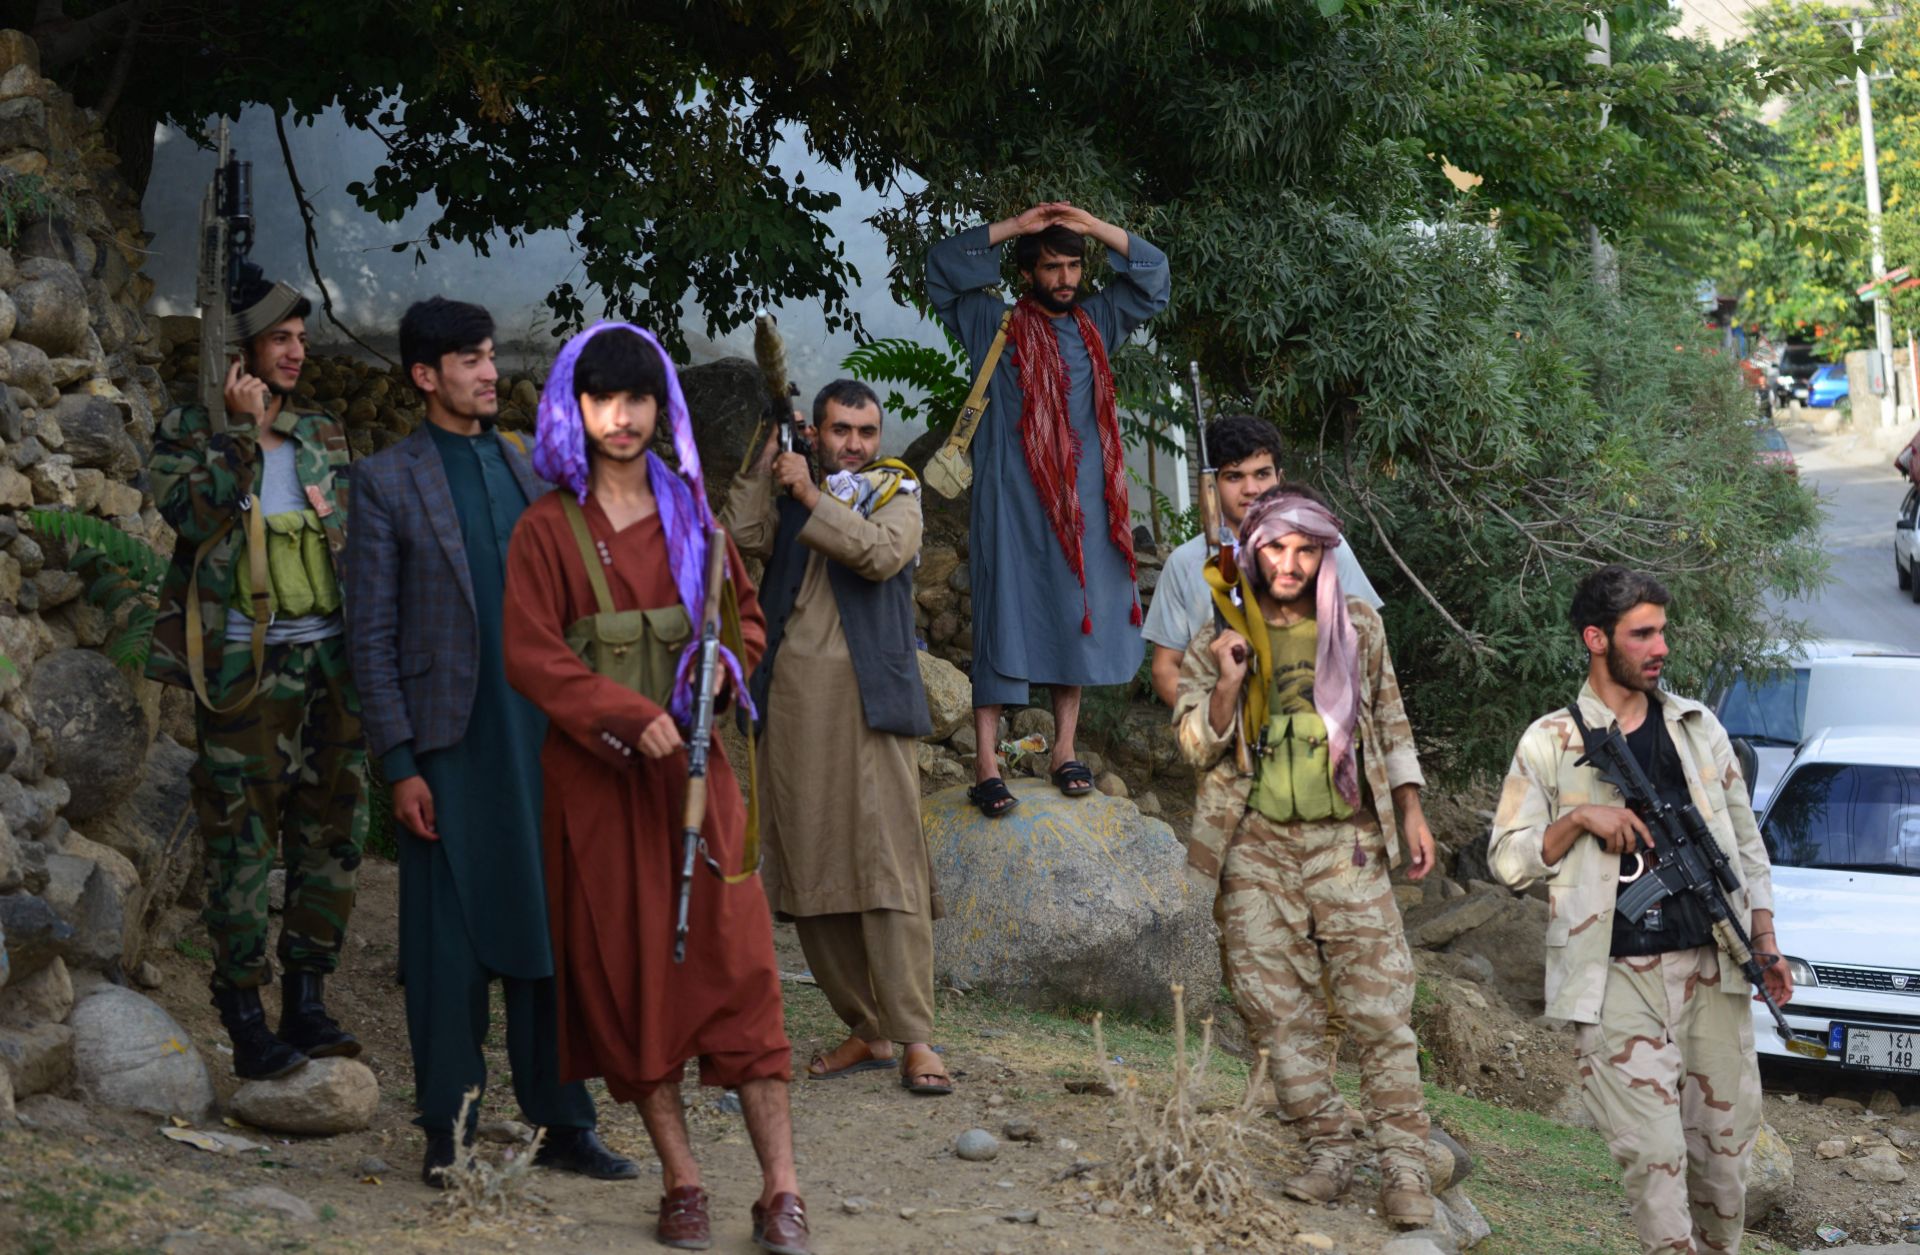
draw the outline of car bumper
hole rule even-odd
[[[1795,1000],[1782,1009],[1790,1029],[1827,1043],[1833,1023],[1868,1027],[1920,1032],[1920,998],[1859,995],[1843,989],[1817,988],[1795,991]],[[1857,1072],[1863,1076],[1913,1076],[1909,1073],[1888,1073],[1866,1068],[1852,1068],[1842,1064],[1838,1051],[1829,1054],[1823,1062],[1788,1053],[1777,1034],[1772,1017],[1762,1002],[1752,1003],[1756,1051],[1762,1056]]]

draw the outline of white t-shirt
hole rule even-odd
[[[1176,548],[1166,561],[1146,615],[1143,636],[1154,644],[1184,652],[1190,640],[1214,618],[1211,594],[1202,575],[1206,551],[1204,536],[1197,535]],[[1384,604],[1348,545],[1343,543],[1332,550],[1343,593],[1360,598],[1376,609]]]

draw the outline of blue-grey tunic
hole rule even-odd
[[[989,383],[989,404],[972,444],[973,484],[969,547],[973,624],[973,701],[976,706],[1026,703],[1028,683],[1069,686],[1115,684],[1135,676],[1143,654],[1142,630],[1131,621],[1137,592],[1124,555],[1110,540],[1090,356],[1074,318],[1051,319],[1070,380],[1068,415],[1082,450],[1076,484],[1084,513],[1085,598],[1052,529],[1026,464],[1019,427],[1023,406],[1011,344]],[[933,246],[928,256],[928,292],[935,313],[962,342],[977,373],[1008,305],[987,289],[1000,284],[999,253],[983,224]],[[1081,304],[1110,352],[1168,302],[1170,287],[1166,258],[1158,248],[1130,234],[1128,256],[1109,251],[1116,280]],[[1082,633],[1083,615],[1089,613],[1093,632]]]

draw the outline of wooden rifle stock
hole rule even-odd
[[[689,928],[692,885],[704,843],[701,836],[707,803],[707,772],[720,670],[719,654],[722,586],[726,576],[727,542],[725,531],[715,526],[710,532],[704,609],[692,715],[693,726],[687,739],[689,781],[683,814],[682,853],[679,876],[673,959],[676,964],[684,961]],[[705,859],[717,877],[722,875],[710,852]]]
[[[1230,586],[1239,584],[1239,576],[1234,548],[1228,537],[1218,489],[1217,470],[1212,464],[1208,448],[1199,362],[1190,360],[1190,387],[1200,466],[1199,475],[1200,504],[1205,547],[1209,556],[1213,557],[1223,578]],[[1236,772],[1243,777],[1251,777],[1254,773],[1251,748],[1244,727],[1244,693],[1235,708],[1233,741]]]

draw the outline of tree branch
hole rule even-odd
[[[67,18],[62,0],[42,0],[36,13],[37,21],[31,34],[41,54],[43,72],[49,74],[90,55],[109,32],[123,25],[128,17],[144,7],[146,0],[124,0],[81,19]]]
[[[127,28],[101,96],[95,106],[100,117],[104,119],[111,115],[127,82],[150,0],[137,0],[128,16]]]
[[[276,109],[273,116],[276,134],[284,163],[302,220],[304,229],[304,245],[310,271],[319,288],[324,311],[330,322],[353,342],[391,366],[398,364],[362,339],[342,322],[335,311],[329,290],[318,266],[316,252],[315,213],[299,178],[281,113]]]

